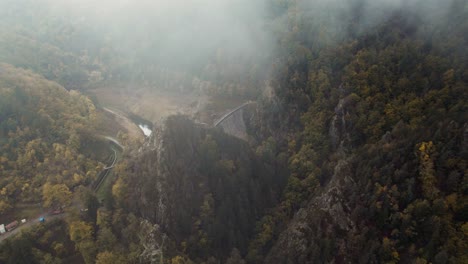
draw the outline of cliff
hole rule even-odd
[[[183,116],[172,116],[155,128],[152,136],[131,160],[127,166],[125,181],[128,185],[130,195],[125,202],[128,208],[152,223],[160,225],[160,230],[169,237],[167,252],[177,252],[182,242],[191,259],[204,258],[216,252],[217,257],[223,257],[235,247],[245,253],[248,239],[252,235],[256,220],[261,217],[266,208],[271,207],[277,200],[282,187],[275,181],[275,177],[283,177],[258,158],[245,141],[226,134],[220,129],[208,129],[191,121]]]

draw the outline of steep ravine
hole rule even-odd
[[[346,257],[346,241],[335,234],[356,232],[355,224],[349,215],[351,211],[347,196],[356,190],[355,182],[352,177],[351,156],[347,153],[348,141],[349,136],[346,128],[344,99],[340,99],[335,109],[335,114],[330,124],[329,134],[335,153],[333,154],[336,160],[332,177],[320,193],[314,196],[306,205],[297,212],[286,230],[282,232],[266,258],[265,263],[314,263],[313,260],[321,259],[330,261],[347,262]]]
[[[260,218],[266,209],[272,207],[279,198],[280,187],[272,180],[278,172],[267,166],[254,153],[248,143],[225,133],[216,127],[211,129],[196,123],[183,116],[172,116],[155,127],[152,135],[141,148],[130,155],[125,180],[128,184],[130,197],[126,200],[128,208],[159,227],[159,232],[168,236],[164,250],[173,254],[179,250],[179,245],[184,244],[191,259],[204,258],[217,251],[217,258],[224,259],[235,247],[242,252],[246,251],[248,240],[253,234],[256,220]]]

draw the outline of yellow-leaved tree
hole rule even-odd
[[[75,221],[69,224],[69,232],[70,238],[75,244],[76,249],[80,252],[86,264],[94,263],[94,260],[96,251],[95,244],[93,240],[93,229],[92,225],[83,221]]]
[[[419,152],[420,166],[420,173],[419,178],[422,184],[422,188],[424,196],[430,200],[434,200],[438,195],[440,191],[437,187],[437,180],[435,174],[433,156],[435,152],[435,147],[432,141],[427,142],[422,142],[418,148]]]
[[[45,207],[56,208],[60,208],[61,206],[65,206],[70,204],[71,202],[72,194],[68,187],[64,184],[54,184],[46,183],[43,188],[43,204]]]

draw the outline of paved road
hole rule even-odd
[[[103,138],[110,141],[115,144],[122,149],[124,149],[124,145],[123,147],[115,138],[108,136],[103,136]]]
[[[5,233],[0,236],[0,243],[9,238],[19,233],[26,228],[30,227],[36,224],[40,223],[39,220],[40,217],[44,217],[46,221],[50,221],[54,219],[60,219],[65,217],[65,213],[54,215],[47,213],[43,213],[45,214],[41,214],[36,217],[32,219],[29,219],[26,223],[22,224],[21,224],[15,229],[11,231]]]
[[[106,179],[110,172],[110,171],[115,165],[117,158],[117,152],[113,149],[112,149],[114,153],[113,156],[113,160],[110,166],[106,166],[103,171],[104,173],[101,177],[97,179],[97,183],[94,188],[94,191],[96,194],[102,184]]]
[[[113,160],[110,166],[108,166],[104,167],[104,170],[110,169],[114,167],[117,159],[117,154],[115,150],[115,149],[112,148],[113,154]]]
[[[26,228],[30,227],[41,222],[38,221],[40,217],[44,217],[46,221],[50,221],[56,219],[60,219],[65,217],[67,213],[57,214],[52,214],[48,212],[43,212],[32,219],[28,219],[26,223],[20,225],[13,230],[0,235],[0,243],[9,238],[19,233]],[[100,180],[96,187],[95,192],[99,189],[100,186],[107,176],[112,168],[114,167],[117,160],[117,155],[116,151],[112,147],[113,153],[113,159],[110,165],[104,168],[105,174]],[[104,137],[115,143],[119,146],[121,146],[119,142],[112,138]]]

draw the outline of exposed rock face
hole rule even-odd
[[[252,235],[256,220],[260,217],[265,209],[272,206],[279,192],[271,179],[276,172],[266,168],[255,155],[245,141],[228,135],[219,129],[209,129],[193,122],[183,116],[173,116],[155,128],[152,136],[139,151],[136,158],[131,161],[128,167],[129,183],[132,197],[129,198],[131,209],[154,224],[158,224],[163,232],[177,245],[186,240],[189,254],[196,256],[202,252],[196,250],[204,236],[209,238],[203,248],[228,254],[235,247],[242,251],[246,250],[248,238]]]
[[[343,136],[347,136],[346,135],[345,131],[346,127],[344,101],[344,99],[340,99],[339,103],[338,104],[335,108],[335,114],[331,122],[329,136],[330,136],[332,145],[334,149],[338,149],[337,148],[341,142],[345,142]]]
[[[334,262],[349,262],[346,258],[347,244],[344,238],[340,238],[337,234],[344,233],[356,232],[356,227],[350,216],[352,206],[349,203],[348,196],[357,190],[356,185],[352,177],[352,169],[350,163],[351,159],[345,152],[345,145],[348,141],[349,136],[346,129],[344,100],[341,99],[335,109],[335,114],[330,125],[330,136],[334,148],[337,149],[335,154],[337,158],[332,178],[328,183],[323,190],[310,200],[306,206],[298,211],[286,230],[282,232],[277,241],[266,258],[265,263],[316,263],[321,261]]]
[[[299,210],[287,229],[280,236],[277,242],[268,255],[265,263],[316,263],[317,260],[329,258],[332,251],[334,255],[333,259],[342,259],[346,250],[346,241],[342,239],[330,239],[327,237],[338,237],[335,235],[344,232],[355,232],[355,225],[349,216],[350,210],[350,206],[347,201],[347,197],[351,192],[355,191],[355,185],[353,180],[350,176],[350,167],[348,159],[344,158],[337,162],[332,179],[324,190],[310,201],[307,206]],[[320,252],[320,248],[328,248],[331,252]],[[333,248],[338,248],[336,253]],[[331,243],[327,246],[323,243]]]
[[[149,222],[145,220],[141,224],[141,231],[139,235],[140,239],[140,243],[141,243],[144,249],[140,256],[140,263],[164,263],[164,243],[167,238],[165,234],[160,232],[160,227],[156,224],[154,225]]]

